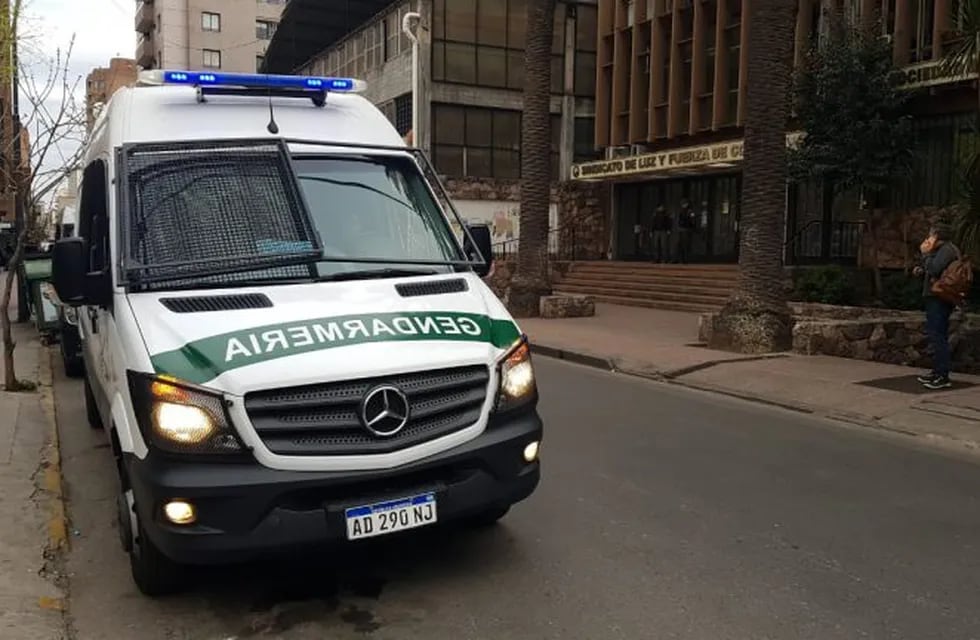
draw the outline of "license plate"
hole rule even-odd
[[[428,493],[407,498],[346,509],[345,513],[348,539],[352,540],[373,537],[433,524],[438,520],[435,493]]]

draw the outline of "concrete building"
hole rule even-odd
[[[137,68],[135,60],[123,58],[112,58],[108,67],[93,69],[86,78],[86,111],[87,129],[91,131],[100,110],[118,89],[134,84],[137,79]]]
[[[138,36],[136,63],[144,69],[165,68],[193,70],[222,70],[234,72],[254,72],[261,63],[267,46],[276,30],[281,12],[287,0],[141,0],[137,5],[135,26]]]
[[[266,57],[267,72],[351,76],[367,80],[367,96],[383,110],[404,136],[412,128],[411,41],[402,31],[402,19],[410,10],[421,13],[419,56],[420,84],[418,130],[412,132],[414,144],[427,152],[465,218],[492,222],[497,242],[516,239],[519,187],[524,75],[523,71],[526,13],[525,0],[292,0],[286,7]],[[559,1],[555,17],[552,94],[553,169],[556,186],[571,175],[572,164],[595,158],[593,134],[595,127],[596,0]],[[557,227],[559,210],[564,214],[561,189],[556,188],[552,222]]]
[[[572,165],[572,180],[604,185],[610,189],[608,229],[594,242],[607,243],[613,260],[650,260],[652,253],[650,238],[654,211],[661,204],[674,215],[685,198],[695,208],[699,222],[693,253],[697,262],[735,263],[738,257],[743,123],[745,112],[748,13],[742,0],[599,0],[595,137],[603,159]],[[915,92],[912,105],[920,148],[916,172],[907,193],[897,194],[890,206],[907,212],[917,221],[950,204],[956,195],[958,174],[977,142],[970,129],[977,104],[973,78],[943,77],[940,62],[954,30],[957,0],[798,0],[795,53],[797,61],[812,41],[827,31],[829,11],[844,11],[855,19],[880,20],[883,37],[892,42],[895,64],[906,69],[905,88]],[[798,264],[826,262],[857,263],[865,243],[856,198],[825,193],[821,185],[790,185],[787,201],[787,261]],[[884,229],[883,266],[899,266],[905,247],[899,227],[908,217],[893,216],[896,228]],[[788,142],[797,133],[789,127]]]

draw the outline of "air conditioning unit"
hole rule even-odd
[[[630,155],[641,155],[647,152],[645,145],[639,144],[635,144],[630,146]]]

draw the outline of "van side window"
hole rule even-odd
[[[90,257],[89,268],[90,272],[100,272],[106,269],[110,263],[108,204],[107,195],[106,164],[101,160],[96,160],[87,166],[83,173],[81,195],[79,210],[79,231],[78,235],[88,240]]]

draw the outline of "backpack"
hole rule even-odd
[[[955,306],[962,306],[973,287],[973,272],[974,268],[971,259],[962,255],[957,248],[957,258],[944,271],[940,277],[931,286],[931,291],[937,298]]]

